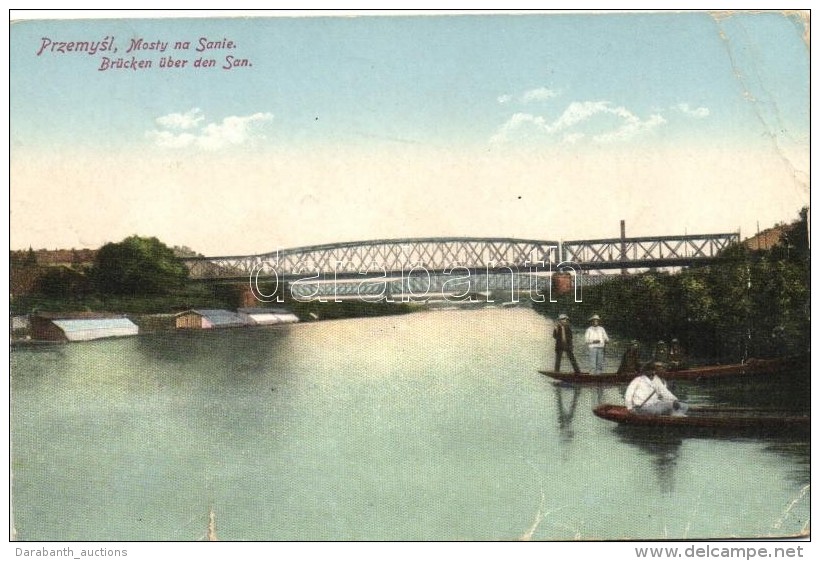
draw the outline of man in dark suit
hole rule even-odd
[[[572,333],[570,325],[569,318],[565,313],[558,316],[558,322],[555,327],[553,333],[553,337],[555,340],[555,372],[560,372],[560,367],[563,353],[566,353],[571,363],[575,373],[580,373],[574,354],[573,350]]]

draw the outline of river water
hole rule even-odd
[[[625,431],[591,413],[598,402],[622,402],[623,388],[576,388],[559,386],[536,371],[552,364],[552,321],[524,307],[420,312],[402,316],[320,322],[277,328],[158,334],[11,353],[12,494],[14,531],[19,540],[203,540],[212,510],[220,540],[554,540],[743,538],[792,535],[809,530],[809,442],[802,438],[708,437]],[[695,403],[737,403],[771,395],[771,389],[726,381],[709,385],[678,383],[678,395]],[[616,340],[608,356],[610,369],[617,365],[620,346]],[[583,368],[587,361],[580,347],[576,352]]]

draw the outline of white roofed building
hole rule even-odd
[[[274,325],[291,323],[295,323],[299,321],[298,317],[288,310],[272,308],[240,308],[237,313],[243,317],[249,325]]]
[[[139,334],[139,327],[126,317],[92,317],[88,315],[73,317],[67,315],[54,317],[34,315],[31,320],[32,338],[36,340],[49,341],[85,341],[113,337],[132,336]]]

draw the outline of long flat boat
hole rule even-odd
[[[783,372],[801,364],[808,364],[808,359],[789,359],[751,359],[741,364],[713,365],[677,370],[666,370],[661,373],[661,377],[665,379],[692,380],[707,379]],[[592,384],[607,385],[628,384],[638,373],[632,372],[623,374],[611,373],[606,373],[595,375],[588,373],[570,373],[539,370],[540,373],[562,382],[576,384]]]
[[[749,431],[764,433],[779,431],[801,432],[809,430],[811,423],[810,415],[803,415],[792,412],[735,408],[691,407],[685,416],[661,415],[642,415],[631,412],[625,406],[610,404],[601,404],[594,408],[593,412],[596,416],[623,425],[645,427],[667,427],[695,429]]]

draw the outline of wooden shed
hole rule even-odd
[[[208,329],[234,327],[238,327],[247,325],[247,321],[238,314],[227,310],[213,309],[193,309],[176,314],[175,321],[176,329]]]

